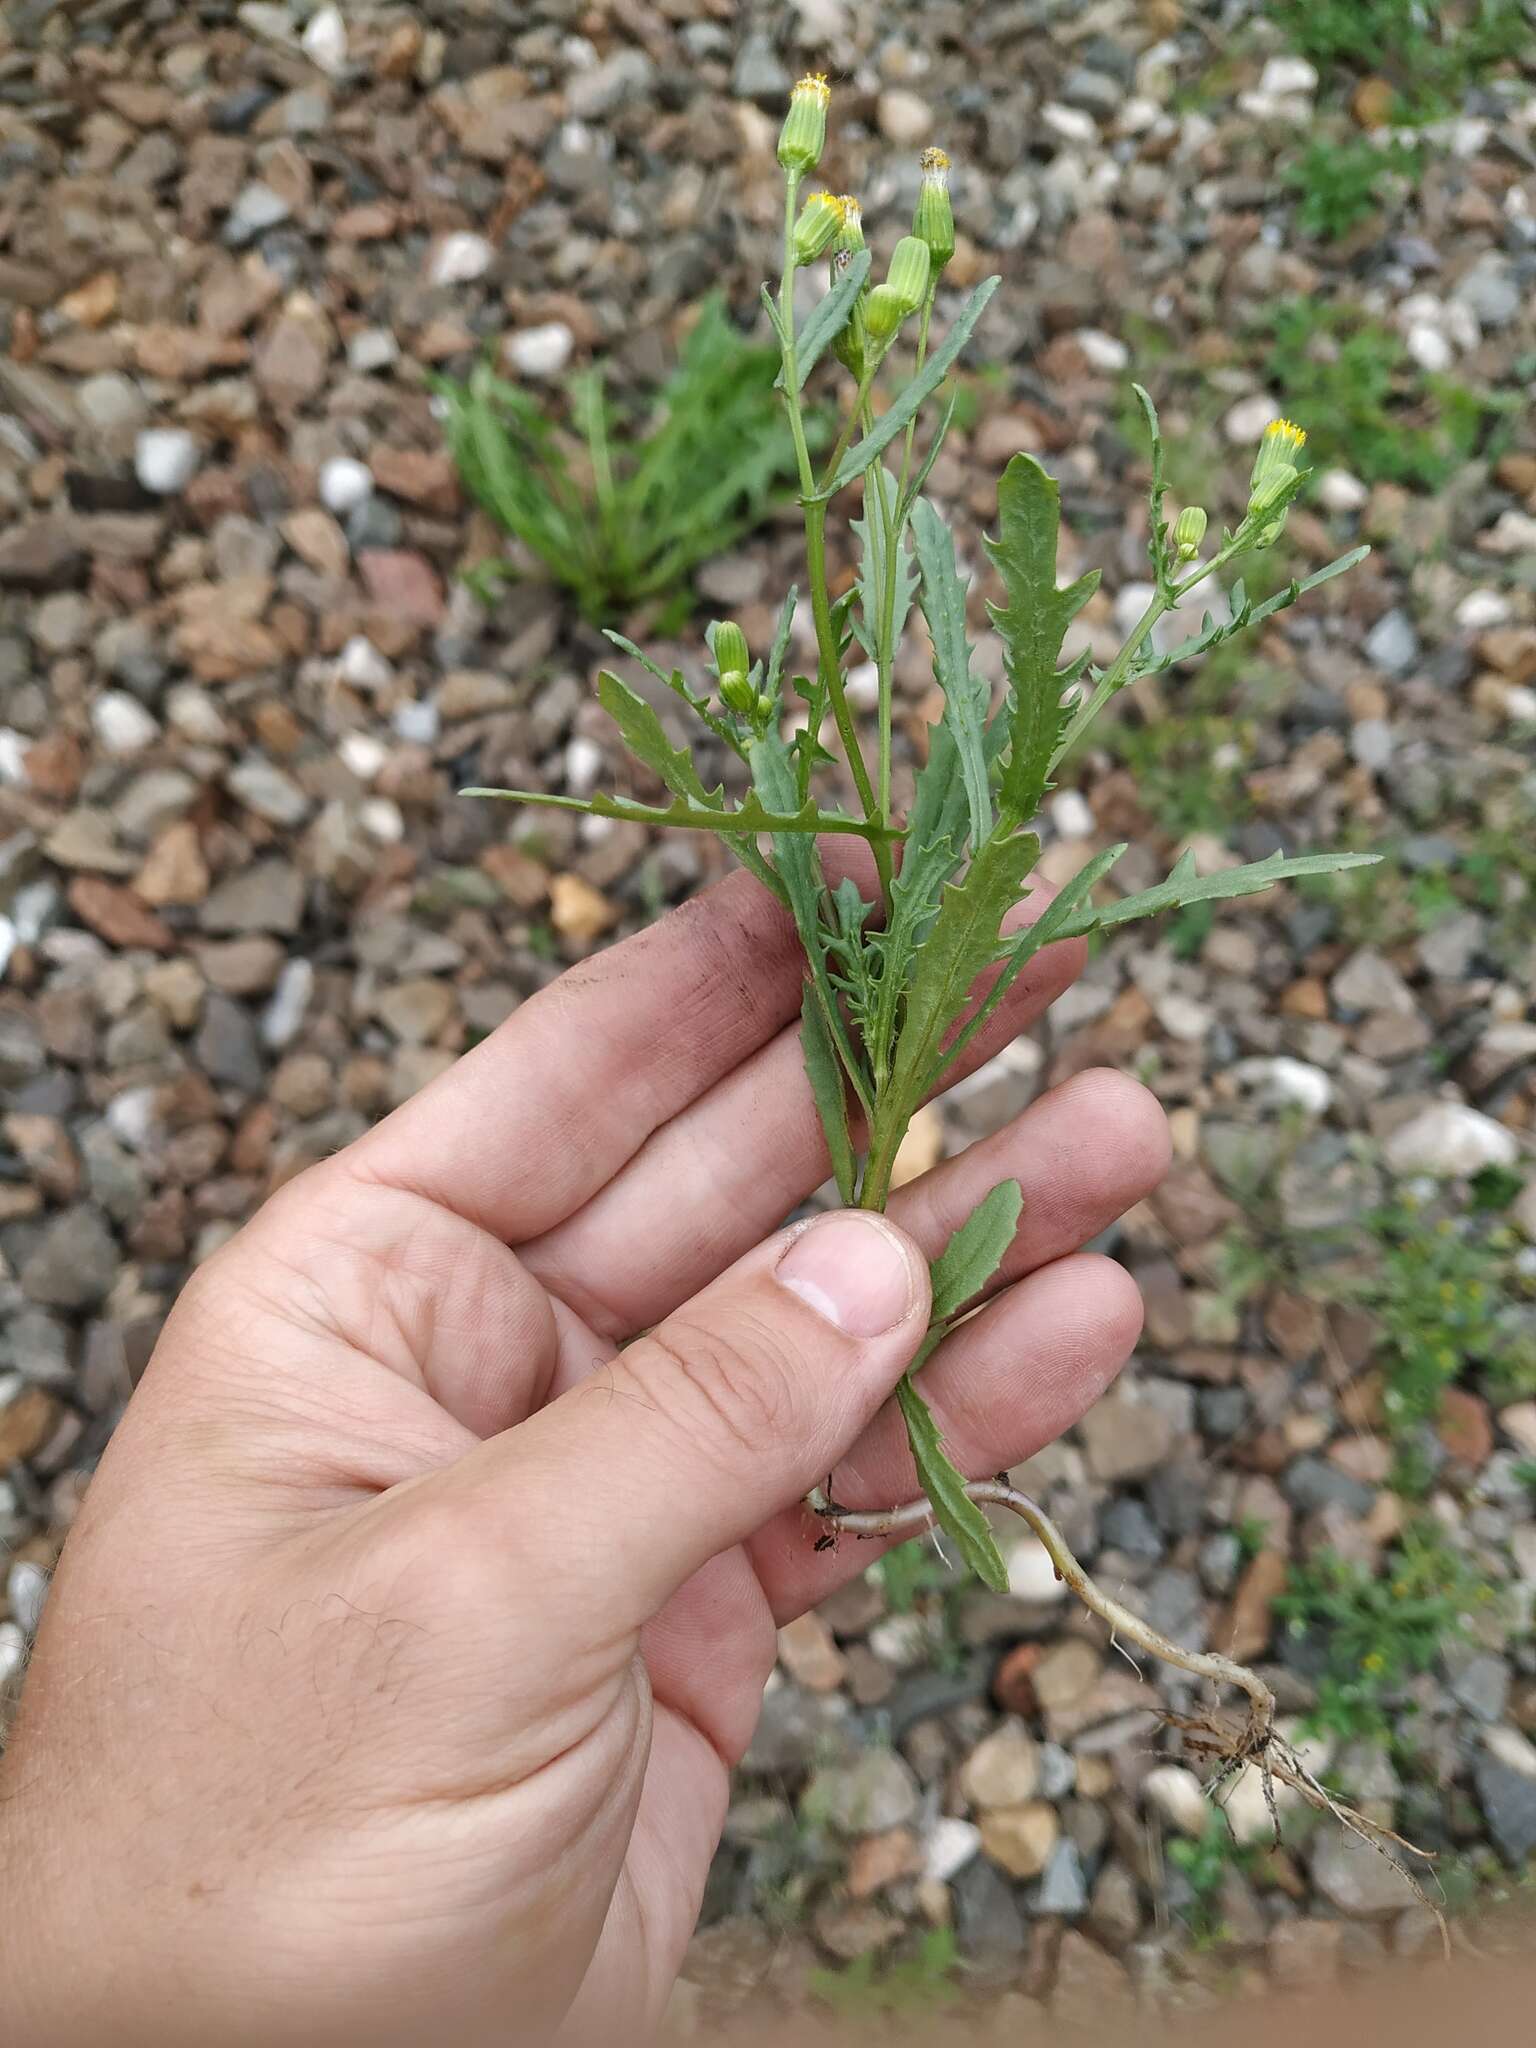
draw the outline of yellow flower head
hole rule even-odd
[[[920,168],[925,180],[932,180],[946,185],[951,165],[949,156],[942,148],[930,147],[921,152]]]
[[[792,89],[789,108],[778,140],[777,153],[779,164],[796,177],[815,167],[824,149],[830,89],[825,76],[817,74],[803,77]]]
[[[1307,438],[1304,430],[1287,419],[1272,420],[1264,430],[1254,462],[1251,481],[1251,499],[1260,501],[1270,496],[1269,487],[1281,470],[1293,470],[1298,467],[1297,458]]]

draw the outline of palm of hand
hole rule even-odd
[[[176,1783],[151,1816],[126,1805],[120,1849],[171,1872],[188,1950],[217,1940],[247,1988],[252,2039],[261,2038],[272,1955],[325,1981],[342,2041],[368,2012],[376,2041],[418,2041],[456,2014],[455,2040],[536,2039],[561,2024],[573,2042],[658,2011],[687,1940],[726,1806],[728,1769],[750,1740],[780,1625],[869,1564],[871,1549],[816,1554],[797,1497],[838,1458],[840,1496],[877,1504],[911,1488],[900,1426],[827,1393],[817,1414],[797,1408],[787,1370],[780,1409],[685,1372],[682,1405],[658,1421],[640,1346],[619,1350],[628,1333],[668,1320],[667,1360],[687,1345],[691,1299],[775,1226],[825,1173],[818,1123],[799,1069],[795,941],[769,899],[742,877],[558,984],[366,1140],[287,1187],[189,1287],[93,1489],[51,1601],[22,1756],[58,1743],[123,1762],[171,1746]],[[1085,1075],[900,1194],[890,1211],[929,1256],[997,1179],[1023,1180],[1025,1219],[989,1302],[925,1368],[924,1386],[959,1464],[981,1471],[1025,1457],[1089,1405],[1135,1340],[1140,1304],[1121,1269],[1075,1251],[1156,1180],[1167,1158],[1160,1113],[1134,1083]],[[1077,969],[1073,948],[1044,951],[972,1052],[979,1061],[1044,1007]],[[687,1463],[719,1439],[739,1455],[727,1522],[691,1508]],[[109,1860],[114,1812],[65,1802],[48,1820],[62,1844],[73,1822]],[[203,1825],[229,1807],[230,1731],[258,1798],[242,1831]],[[121,1681],[96,1709],[65,1698],[84,1659],[108,1654]],[[124,1573],[158,1584],[155,1625],[109,1611]],[[572,1400],[586,1454],[570,1458]]]

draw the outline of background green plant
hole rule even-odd
[[[1316,65],[1326,85],[1349,86],[1355,79],[1383,75],[1397,90],[1391,117],[1399,123],[1430,121],[1456,111],[1467,88],[1486,79],[1509,60],[1529,52],[1532,30],[1522,0],[1278,0],[1271,17],[1296,49]]]
[[[638,419],[609,398],[601,369],[576,374],[569,382],[568,424],[551,417],[539,400],[483,363],[463,382],[435,379],[448,444],[471,495],[565,587],[588,619],[599,624],[643,602],[659,604],[670,627],[693,609],[688,580],[696,568],[763,523],[787,496],[794,472],[794,452],[771,386],[779,355],[744,336],[730,320],[721,297],[706,299],[672,376]],[[821,447],[828,431],[819,413],[805,427],[811,445]]]

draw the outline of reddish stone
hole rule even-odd
[[[388,619],[415,626],[437,626],[444,614],[444,595],[437,573],[423,555],[400,549],[366,549],[359,554],[356,562],[371,602]]]
[[[175,944],[173,933],[129,890],[93,876],[79,875],[72,880],[67,891],[68,903],[82,922],[114,946],[169,951]]]

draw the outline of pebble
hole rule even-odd
[[[327,510],[342,518],[372,497],[374,486],[373,474],[365,463],[352,457],[336,456],[325,461],[319,472],[318,488],[321,501]]]
[[[123,691],[106,691],[96,696],[91,706],[91,723],[97,738],[107,752],[120,758],[130,758],[141,754],[160,737],[160,727],[154,717],[136,698]]]
[[[186,489],[197,472],[200,461],[200,449],[196,437],[188,430],[176,428],[149,428],[140,432],[135,440],[134,459],[135,475],[145,490],[160,496],[178,495]]]
[[[495,253],[492,246],[482,235],[461,230],[448,233],[435,245],[429,260],[427,275],[429,283],[439,287],[476,281],[490,269]]]
[[[568,366],[574,349],[574,333],[564,322],[551,321],[518,331],[505,339],[504,352],[508,364],[521,375],[543,381],[558,379]]]
[[[1436,1103],[1393,1131],[1384,1145],[1384,1156],[1389,1169],[1398,1174],[1422,1173],[1437,1176],[1469,1176],[1489,1167],[1511,1168],[1520,1154],[1514,1134],[1490,1117],[1459,1102]]]
[[[348,42],[346,26],[340,9],[334,5],[323,5],[311,16],[300,37],[301,47],[312,63],[330,77],[339,77],[347,70]]]
[[[1370,630],[1365,640],[1364,649],[1367,659],[1390,676],[1404,675],[1420,658],[1420,644],[1413,625],[1406,612],[1397,607],[1385,613]]]
[[[1183,1835],[1199,1840],[1206,1833],[1214,1809],[1206,1797],[1200,1781],[1193,1772],[1181,1766],[1169,1764],[1155,1766],[1142,1781],[1142,1793],[1145,1800],[1170,1826]]]

